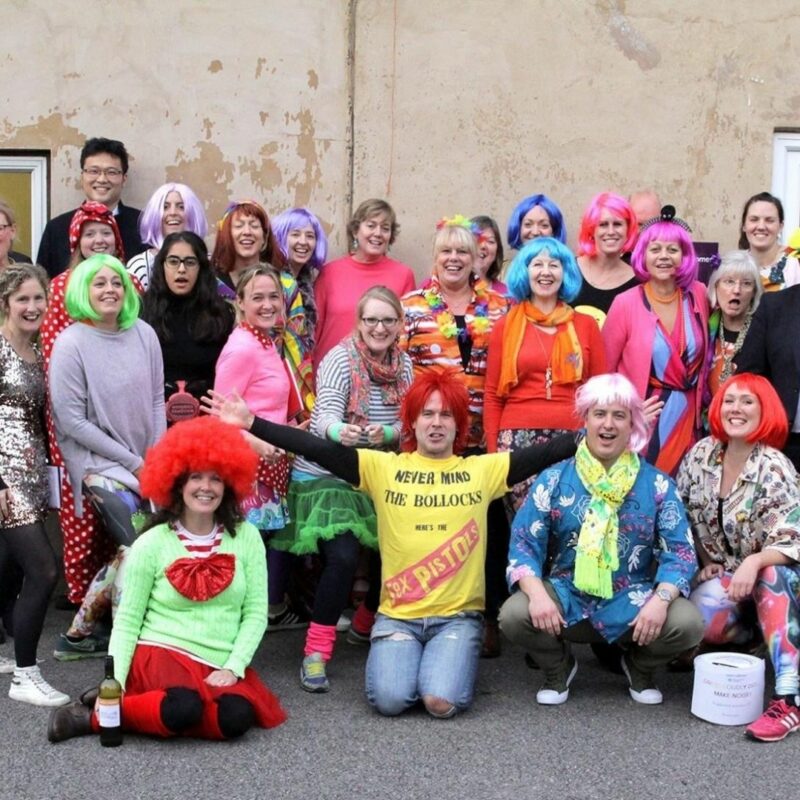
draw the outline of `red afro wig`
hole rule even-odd
[[[409,452],[416,450],[417,442],[413,426],[431,395],[436,391],[441,395],[443,408],[452,413],[456,426],[456,437],[453,448],[455,453],[461,453],[465,447],[469,431],[469,396],[466,388],[457,377],[458,373],[453,368],[441,371],[433,370],[416,377],[402,402],[400,416],[402,425],[401,444],[402,450]]]
[[[788,436],[789,428],[787,415],[778,395],[773,387],[765,377],[749,373],[741,373],[731,377],[722,385],[714,396],[709,408],[709,422],[712,435],[721,442],[727,443],[729,438],[724,430],[722,422],[722,408],[726,391],[733,388],[756,395],[761,407],[761,415],[759,424],[751,436],[745,440],[749,443],[761,442],[777,449],[782,449]]]
[[[256,476],[258,456],[247,444],[239,430],[213,417],[202,416],[191,420],[179,422],[169,429],[157,444],[148,450],[140,477],[141,495],[164,508],[171,506],[173,488],[177,480],[183,475],[191,472],[212,471],[217,473],[240,501],[251,492]]]

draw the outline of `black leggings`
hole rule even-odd
[[[311,621],[321,625],[336,625],[342,612],[347,605],[359,557],[360,542],[349,530],[329,540],[319,540],[318,544],[323,563],[323,569],[318,581]]]
[[[5,543],[4,553],[6,558],[21,569],[23,576],[22,588],[14,606],[13,619],[15,654],[17,667],[35,666],[37,648],[49,600],[58,578],[57,560],[42,523],[0,529],[0,533]],[[0,575],[4,565],[0,564]]]

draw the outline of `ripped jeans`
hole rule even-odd
[[[389,716],[398,715],[427,695],[449,701],[458,712],[467,709],[472,702],[482,640],[482,614],[475,612],[463,612],[454,616],[421,618],[406,620],[391,618],[379,613],[372,628],[371,645],[366,667],[366,688],[367,700],[379,713]]]

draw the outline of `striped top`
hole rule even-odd
[[[317,399],[312,415],[310,431],[321,438],[325,438],[329,427],[344,420],[346,415],[351,387],[350,373],[346,349],[340,344],[330,350],[320,364],[317,375]],[[388,406],[383,404],[380,386],[372,385],[370,389],[369,418],[370,424],[390,425],[394,427],[399,438],[400,427],[399,418],[399,405]],[[327,477],[330,473],[307,459],[297,456],[292,477],[296,479]],[[413,368],[410,358],[403,352],[402,357],[404,378],[410,383],[413,379]],[[356,446],[367,448],[371,447],[364,433]]]
[[[175,526],[175,530],[177,537],[186,549],[191,557],[198,558],[207,558],[215,553],[219,550],[224,530],[223,526],[218,524],[209,534],[201,535],[195,534],[185,528],[180,521],[176,521]]]

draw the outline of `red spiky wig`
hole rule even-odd
[[[171,506],[173,486],[182,475],[191,472],[212,471],[217,473],[240,501],[252,492],[258,463],[258,456],[247,444],[239,430],[213,417],[203,416],[177,423],[169,429],[157,444],[148,450],[140,477],[141,495],[164,508]]]

